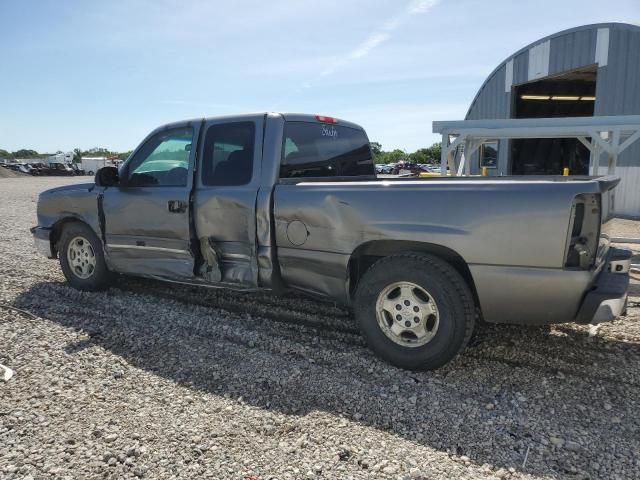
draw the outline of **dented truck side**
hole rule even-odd
[[[376,179],[366,133],[356,124],[327,117],[292,114],[256,114],[194,120],[166,125],[151,133],[124,163],[113,182],[97,179],[96,183],[72,185],[42,192],[38,204],[38,225],[33,231],[37,246],[51,259],[61,254],[64,227],[78,222],[95,232],[108,271],[192,284],[246,290],[268,289],[278,293],[291,288],[355,307],[357,317],[361,305],[376,304],[378,325],[388,336],[390,353],[379,352],[388,340],[366,336],[373,348],[392,362],[408,368],[435,368],[454,355],[449,352],[432,361],[428,355],[415,364],[401,356],[436,344],[440,336],[467,336],[472,314],[490,322],[529,324],[606,321],[624,312],[630,253],[610,247],[607,233],[617,179],[612,177],[508,177],[496,178]],[[447,292],[435,293],[440,286],[424,287],[419,278],[397,281],[397,292],[381,299],[366,289],[375,284],[382,259],[404,265],[413,257],[416,270],[432,271],[462,291],[454,299]],[[465,333],[448,332],[445,323],[449,304],[467,296]],[[91,262],[75,259],[77,272],[91,273]],[[67,247],[64,260],[84,250]]]

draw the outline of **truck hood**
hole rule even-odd
[[[87,191],[96,185],[92,182],[90,183],[84,183],[74,184],[57,187],[43,191],[40,196],[45,196],[53,194],[62,193],[67,193],[75,191]]]

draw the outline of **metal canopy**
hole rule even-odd
[[[449,167],[452,176],[470,174],[470,164],[467,160],[485,141],[506,139],[547,138],[577,138],[590,152],[590,174],[596,173],[602,152],[608,154],[608,174],[614,173],[619,154],[640,137],[640,115],[629,115],[625,116],[606,116],[484,120],[434,121],[432,131],[442,135],[441,165]],[[457,171],[455,167],[455,149],[462,144],[466,146]],[[441,175],[446,175],[447,169],[441,167]]]

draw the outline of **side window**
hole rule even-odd
[[[187,186],[189,159],[192,146],[194,132],[190,126],[161,132],[150,138],[127,164],[126,186]]]
[[[206,134],[202,162],[202,184],[208,186],[233,186],[246,185],[252,180],[255,134],[255,126],[253,122],[236,122],[234,123],[220,124],[209,127]]]
[[[376,176],[369,142],[365,132],[359,129],[345,126],[310,122],[285,122],[280,173],[281,178],[327,177]]]
[[[480,167],[493,168],[497,168],[498,155],[498,151],[499,145],[498,141],[489,141],[491,142],[486,142],[481,145],[480,154]]]

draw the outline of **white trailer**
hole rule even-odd
[[[113,162],[106,157],[83,157],[81,160],[81,167],[87,175],[93,175],[101,168],[108,166],[113,166]]]

